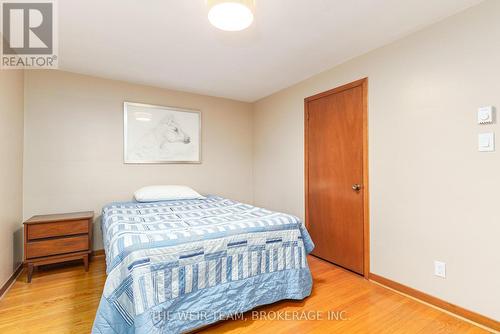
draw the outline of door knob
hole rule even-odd
[[[361,189],[361,185],[359,184],[353,184],[352,187],[353,190],[357,192],[359,192]]]

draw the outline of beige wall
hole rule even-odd
[[[357,58],[262,100],[256,104],[254,119],[254,204],[303,216],[304,208],[303,157],[303,98],[364,77],[369,77],[369,120],[371,228],[371,271],[490,317],[500,319],[500,224],[499,201],[500,177],[500,125],[480,126],[476,125],[476,109],[484,105],[496,105],[500,110],[500,1],[491,0],[400,41]],[[477,148],[477,134],[483,131],[496,131],[498,149],[493,153],[478,153]],[[447,279],[441,279],[433,276],[433,259],[447,262]]]
[[[2,158],[0,172],[0,287],[5,283],[22,261],[22,196],[23,144],[23,71],[0,70],[0,154]]]
[[[26,75],[25,121],[24,218],[34,214],[86,210],[93,210],[99,215],[103,205],[112,201],[129,200],[135,190],[144,185],[159,184],[186,184],[203,193],[213,193],[247,202],[253,202],[252,173],[252,105],[224,99],[184,93],[57,71],[28,71]],[[202,165],[124,165],[123,160],[123,101],[129,101],[196,109],[202,110]],[[96,224],[95,228],[94,249],[102,249],[101,228]]]

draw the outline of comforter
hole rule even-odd
[[[192,330],[259,306],[285,299],[303,299],[311,293],[312,281],[306,257],[314,245],[302,222],[294,216],[267,210],[216,196],[209,196],[205,199],[170,201],[150,203],[126,202],[108,204],[102,211],[102,229],[108,275],[93,327],[92,333],[180,333]]]

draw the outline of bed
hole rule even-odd
[[[92,333],[184,333],[266,304],[285,299],[302,300],[311,294],[312,282],[306,256],[315,247],[302,222],[292,215],[278,213],[216,196],[208,196],[204,199],[180,200],[147,203],[131,202],[112,203],[104,207],[102,215],[102,230],[108,275],[92,329]]]

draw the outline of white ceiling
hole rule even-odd
[[[242,32],[221,32],[209,24],[204,0],[58,0],[60,69],[75,72],[167,88],[230,98],[245,101],[255,101],[347,60],[393,41],[480,2],[479,0],[256,0],[256,20],[251,28]]]

